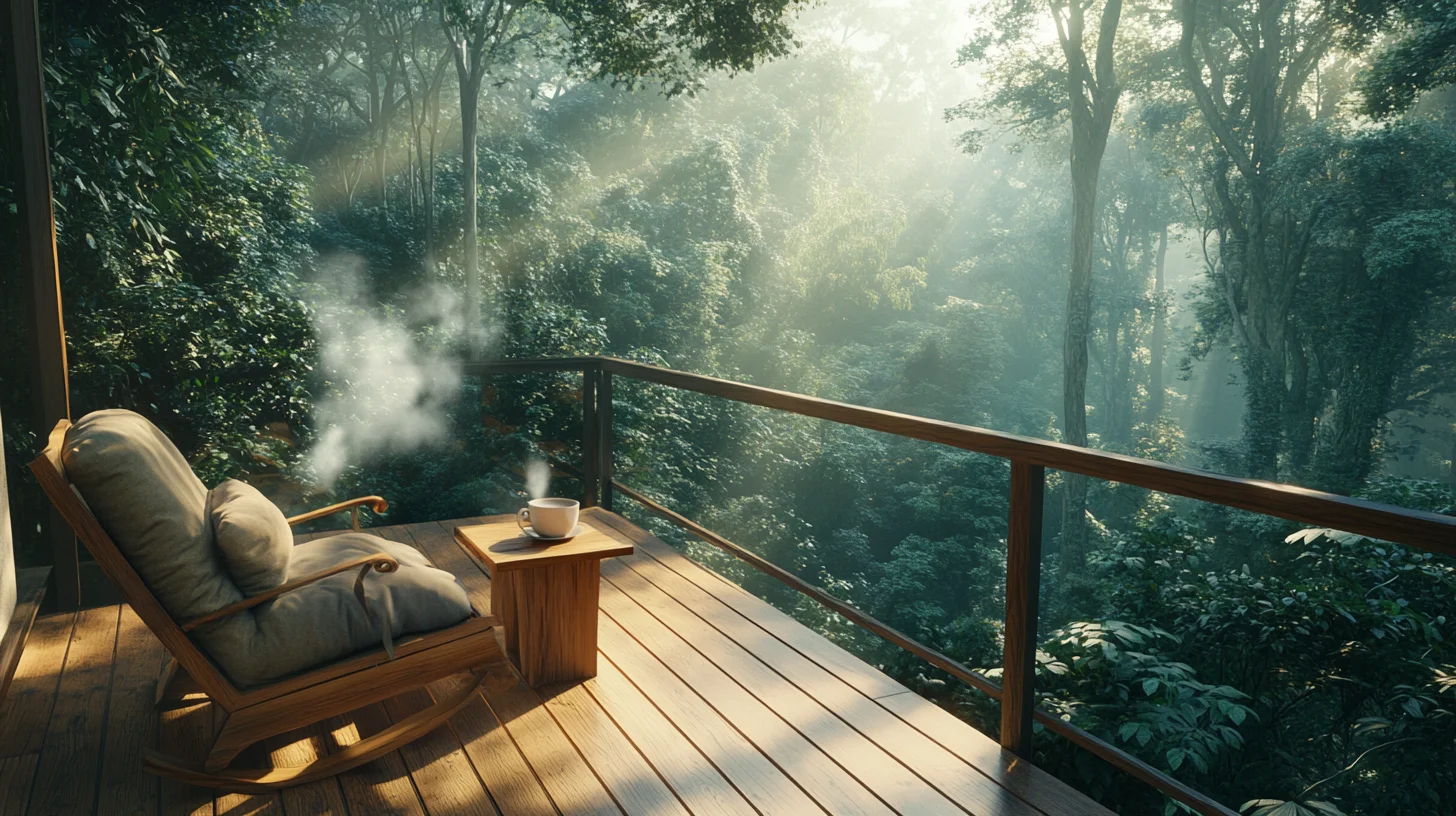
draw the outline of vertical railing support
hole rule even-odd
[[[39,28],[37,0],[6,0],[0,10],[0,59],[5,59],[2,108],[8,109],[8,119],[0,128],[10,140],[9,151],[14,164],[15,200],[19,225],[19,265],[15,278],[23,292],[33,364],[33,428],[43,444],[57,420],[69,418],[69,394],[66,345],[61,304]],[[53,506],[43,522],[52,545],[54,593],[48,593],[61,610],[79,609],[81,601],[77,539]]]
[[[1030,760],[1032,753],[1033,714],[1035,706],[1035,657],[1037,645],[1038,614],[1042,549],[1042,527],[1044,492],[1044,471],[1043,467],[1012,461],[1011,466],[1004,651],[1003,660],[1003,694],[1001,702],[1001,746],[1019,756]]]
[[[613,490],[612,481],[614,476],[613,429],[613,376],[610,372],[602,371],[599,376],[597,417],[598,423],[599,454],[598,463],[600,482],[600,506],[607,511],[613,511]]]
[[[600,370],[592,365],[588,365],[583,369],[582,404],[583,417],[582,446],[583,496],[581,502],[583,507],[595,506],[598,502],[598,494],[600,474],[600,454],[599,427],[597,415],[597,386]]]

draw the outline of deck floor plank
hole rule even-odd
[[[582,685],[623,732],[653,765],[692,813],[698,816],[752,816],[758,812],[707,757],[695,746],[608,660],[599,660],[598,676]]]
[[[637,544],[639,552],[622,560],[633,569],[649,574],[683,603],[700,598],[687,587],[693,585],[804,658],[875,700],[876,704],[943,750],[950,752],[1002,789],[988,788],[972,778],[974,793],[961,790],[956,800],[978,807],[1013,807],[1004,792],[1047,814],[1079,813],[1110,814],[1037,767],[1003,751],[995,741],[958,718],[886,677],[891,686],[871,681],[870,675],[879,671],[802,626],[786,614],[677,552],[659,539],[638,529],[612,526]],[[955,777],[954,768],[945,769],[943,755],[895,727],[880,733],[904,740],[896,755],[914,758],[917,770],[941,769]],[[801,664],[776,649],[771,660],[777,670],[793,669]],[[879,716],[859,706],[845,707],[836,700],[833,710],[843,713],[858,712],[879,722]],[[816,694],[832,691],[832,685],[815,683]]]
[[[36,753],[0,758],[0,816],[24,816],[28,805],[39,757]]]
[[[70,816],[93,812],[117,642],[120,606],[87,609],[78,614],[40,756],[28,813],[34,816]]]
[[[344,816],[348,813],[338,778],[328,778],[284,789],[280,795],[287,816]],[[264,741],[265,749],[273,764],[281,766],[300,765],[316,760],[327,753],[324,743],[326,736],[323,724],[315,724],[310,727]]]
[[[731,677],[608,581],[603,581],[601,589],[601,611],[731,724],[831,814],[861,814],[883,816],[894,811],[771,708],[745,690]],[[793,718],[806,721],[815,715],[806,712]]]
[[[165,648],[129,606],[121,606],[114,674],[102,759],[98,809],[99,816],[133,816],[138,813],[156,813],[159,801],[159,783],[156,777],[138,772],[131,759],[156,745],[158,714],[154,705],[155,684],[166,654]]]
[[[747,592],[629,524],[592,509],[583,516],[638,544],[637,554],[603,565],[598,677],[534,691],[504,662],[491,667],[480,692],[440,728],[411,745],[339,776],[265,796],[223,795],[142,775],[140,752],[152,746],[181,757],[199,757],[211,741],[218,714],[209,703],[158,713],[150,703],[164,650],[128,606],[114,606],[38,618],[0,714],[0,816],[34,813],[218,816],[372,814],[496,816],[616,813],[649,816],[845,813],[1052,816],[1109,813],[1036,768],[1001,751],[992,740]],[[301,764],[368,736],[459,688],[463,674],[268,741],[245,752],[239,763]],[[374,528],[369,532],[416,547],[440,567],[457,575],[478,610],[490,610],[489,573],[453,537],[454,526],[504,520],[504,516]],[[299,543],[346,531],[299,534]]]
[[[57,695],[57,690],[75,622],[75,613],[64,613],[39,618],[34,625],[18,664],[5,700],[0,706],[0,757],[39,754]]]
[[[499,810],[505,814],[556,814],[555,806],[524,757],[481,695],[477,695],[450,719],[450,723],[472,764]],[[458,689],[464,679],[448,678],[430,686],[431,692],[438,698]]]
[[[400,754],[396,751],[337,776],[350,813],[384,813],[405,816],[424,816],[426,811]],[[390,725],[390,719],[382,704],[375,703],[325,721],[329,737],[325,742],[330,753],[379,732]]]
[[[623,563],[603,564],[604,579],[625,597],[629,598],[743,689],[772,710],[883,801],[901,814],[962,814],[966,813],[889,753],[837,717],[833,711],[778,674],[765,663],[722,634]]]
[[[907,764],[910,769],[965,809],[977,813],[1038,813],[1037,808],[1006,801],[1005,792],[985,785],[986,776],[969,763],[919,731],[883,706],[776,638],[699,587],[643,552],[622,559],[622,566],[633,571],[759,659],[888,752]],[[986,759],[983,751],[977,758]]]
[[[205,702],[194,705],[160,712],[158,727],[158,747],[161,752],[180,758],[196,758],[205,755],[214,734],[211,703]],[[160,813],[164,816],[211,816],[215,815],[214,798],[211,792],[201,788],[162,778],[160,782]],[[135,767],[141,765],[139,756],[133,760]]]
[[[666,783],[581,684],[571,684],[541,692],[547,710],[604,783],[615,800],[629,816],[688,816],[688,811]]]
[[[765,814],[797,814],[826,812],[727,720],[608,616],[602,615],[599,631],[602,657],[608,660],[706,756],[720,769],[758,810]]]
[[[454,732],[448,725],[443,724],[425,736],[399,749],[427,812],[431,814],[449,814],[461,816],[500,816]],[[425,689],[417,689],[384,701],[384,705],[391,719],[397,722],[432,705],[435,701]]]

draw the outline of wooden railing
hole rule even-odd
[[[1001,744],[1005,749],[1030,760],[1034,721],[1201,814],[1237,816],[1232,810],[1122,750],[1056,716],[1035,708],[1035,656],[1037,639],[1045,468],[1051,468],[1314,525],[1347,531],[1447,555],[1456,555],[1456,517],[1423,512],[1272,482],[1237,478],[1165,463],[855,405],[606,357],[576,357],[468,363],[466,375],[581,371],[583,378],[583,503],[611,510],[617,493],[773,577],[838,614],[1001,702]],[[612,392],[618,376],[1008,459],[1011,465],[1003,674],[1001,684],[910,637],[614,479]]]

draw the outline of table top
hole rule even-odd
[[[482,524],[454,527],[454,535],[457,540],[479,556],[488,566],[493,574],[502,570],[525,569],[558,564],[628,555],[634,552],[633,543],[603,522],[583,514],[579,523],[586,528],[584,533],[564,542],[544,543],[522,534],[513,516],[490,521]]]

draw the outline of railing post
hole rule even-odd
[[[588,365],[583,368],[582,402],[583,422],[582,451],[583,495],[581,503],[583,507],[595,506],[597,502],[600,469],[599,464],[600,448],[597,412],[597,385],[600,372],[594,365]]]
[[[32,423],[42,445],[58,420],[70,417],[67,355],[57,257],[50,156],[48,142],[37,0],[9,0],[0,11],[0,52],[5,62],[0,110],[9,109],[9,119],[4,123],[13,172],[18,231],[19,264],[14,277],[19,293],[6,295],[23,300],[32,365]],[[38,495],[38,507],[48,507],[41,525],[52,546],[54,592],[47,593],[61,611],[79,609],[81,602],[79,554],[74,534],[56,509]]]
[[[1029,760],[1032,754],[1033,714],[1035,706],[1035,662],[1042,549],[1042,526],[1044,491],[1044,471],[1043,467],[1012,461],[1011,466],[1004,651],[1003,660],[1003,694],[1001,702],[1001,747]]]
[[[613,488],[612,483],[614,471],[613,438],[613,375],[606,371],[600,371],[599,376],[597,421],[599,450],[598,469],[600,480],[600,506],[607,511],[613,511]]]

